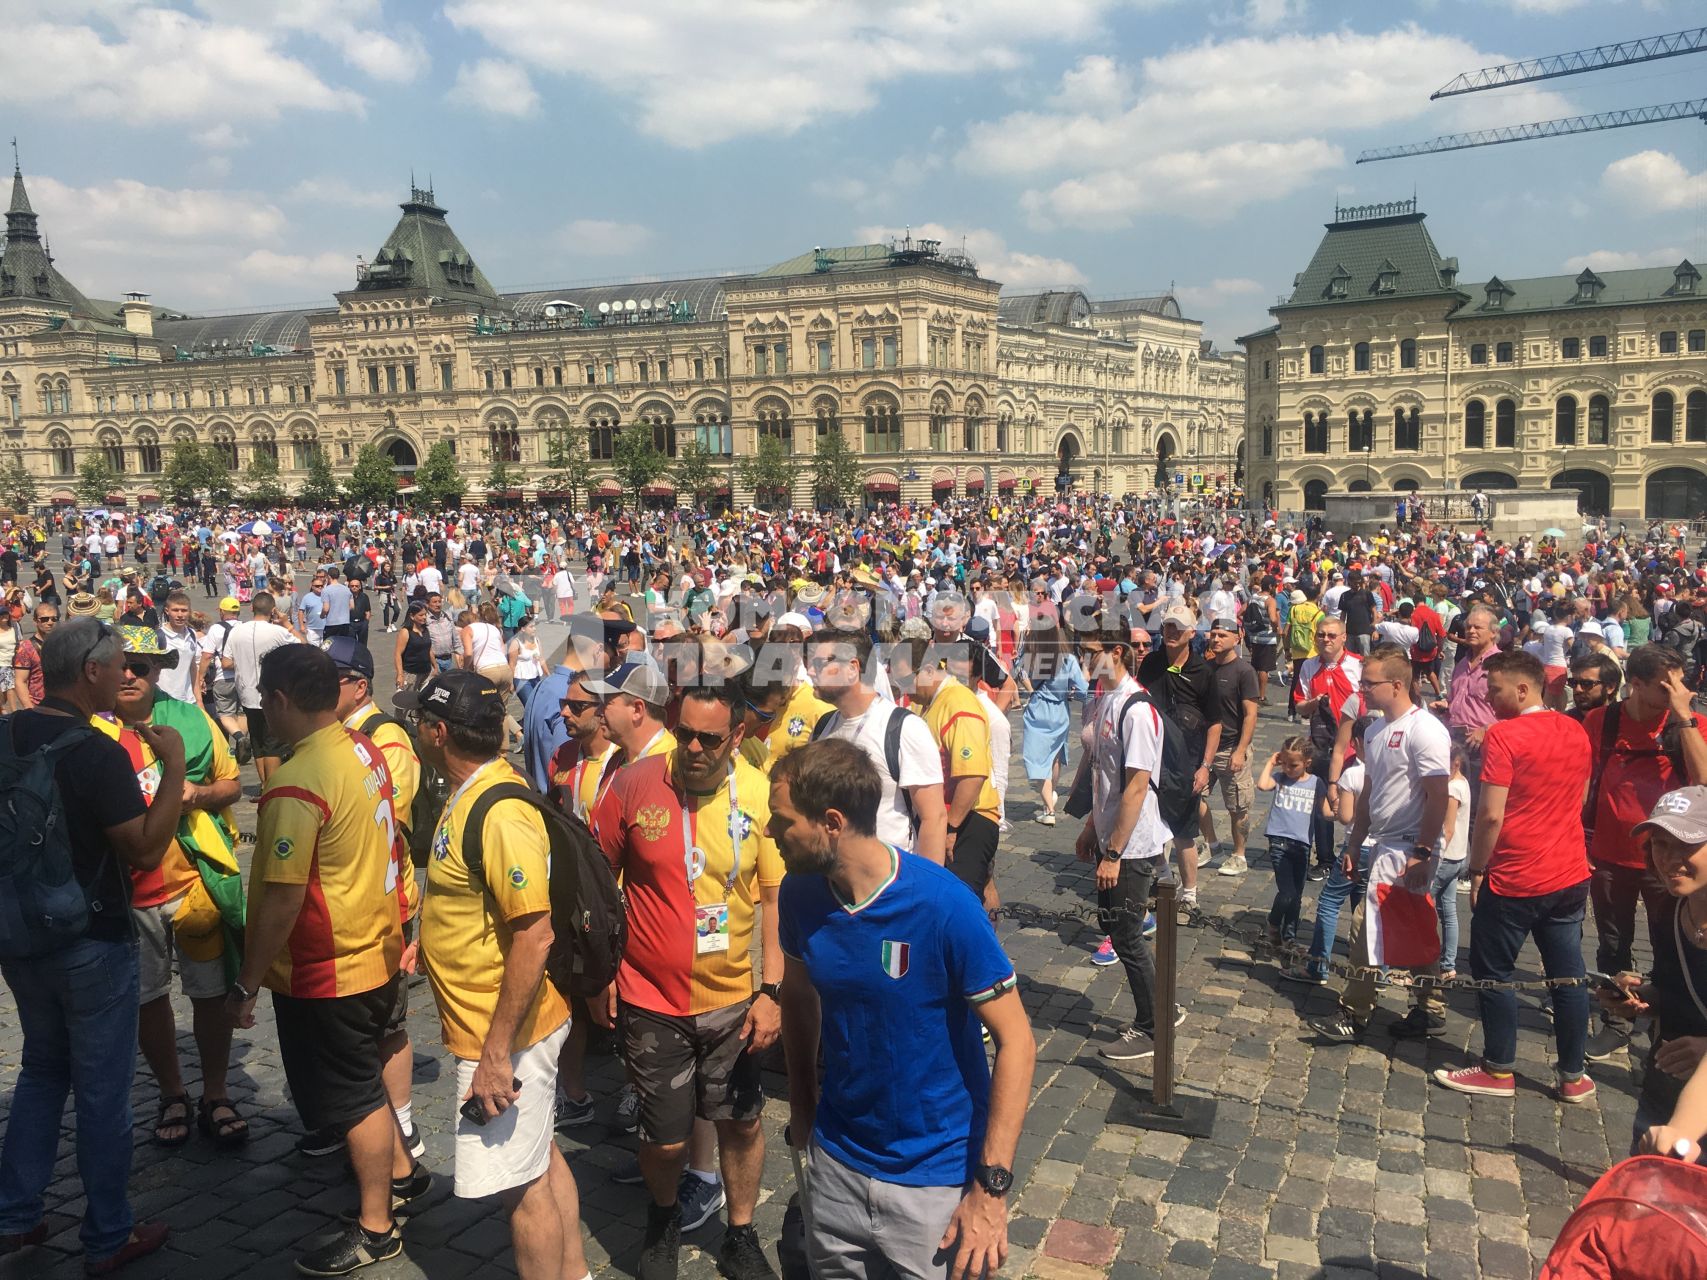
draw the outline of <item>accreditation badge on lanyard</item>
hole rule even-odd
[[[735,769],[732,763],[728,776],[728,811],[732,861],[730,871],[725,879],[723,901],[708,905],[695,904],[695,954],[727,953],[730,949],[729,918],[729,899],[738,878],[741,850],[741,834]],[[704,874],[707,864],[707,852],[696,842],[697,810],[683,805],[683,823],[684,861],[690,895],[695,895],[697,880]]]

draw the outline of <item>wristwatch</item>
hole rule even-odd
[[[1119,861],[1123,855],[1121,850],[1112,846],[1108,846],[1100,849],[1100,857],[1102,861]]]
[[[1431,846],[1420,844],[1413,845],[1412,850],[1412,855],[1426,860],[1434,857],[1435,849]]]
[[[256,993],[250,991],[239,982],[233,981],[230,986],[229,995],[234,996],[239,1003],[246,1004],[256,999]]]
[[[782,986],[779,982],[761,983],[758,989],[758,994],[767,996],[779,1005]]]
[[[1011,1170],[1003,1166],[980,1164],[975,1167],[974,1174],[975,1180],[985,1192],[993,1197],[1004,1197],[1012,1187],[1013,1177]]]

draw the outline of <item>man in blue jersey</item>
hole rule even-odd
[[[787,957],[781,996],[794,1142],[807,1144],[808,1261],[815,1280],[858,1280],[878,1276],[975,1278],[996,1272],[1006,1259],[1010,1171],[1031,1085],[1036,1049],[1013,972],[976,895],[944,867],[881,842],[874,836],[883,783],[876,766],[858,744],[827,738],[800,748],[777,763],[772,774],[770,832],[787,864],[778,907],[780,940]],[[993,1072],[987,1063],[980,1022],[997,1048]],[[822,1038],[825,1069],[821,1098],[815,1069]]]

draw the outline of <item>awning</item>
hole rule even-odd
[[[139,496],[139,501],[147,503],[149,502],[158,503],[160,500],[160,494],[150,491],[144,491]]]
[[[970,476],[965,482],[965,487],[968,492],[981,491],[985,488],[983,476]]]
[[[106,498],[106,504],[109,506],[123,506],[127,504],[127,499],[125,495],[121,493],[109,493]]]
[[[675,493],[673,486],[666,484],[654,484],[643,487],[643,496],[652,497],[673,497]]]
[[[868,480],[865,484],[865,491],[872,492],[899,493],[900,487],[897,482],[885,480]]]
[[[932,481],[932,489],[937,492],[944,491],[952,491],[954,487],[954,481],[951,479],[938,479]]]
[[[603,481],[595,491],[595,496],[608,497],[620,497],[622,493],[621,487],[613,481]]]
[[[1013,478],[1006,478],[998,481],[997,486],[999,490],[1012,490],[1016,488],[1018,483],[1017,479]]]
[[[730,494],[732,491],[729,481],[722,481],[713,486],[710,492],[717,494]]]

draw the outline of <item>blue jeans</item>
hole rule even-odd
[[[1313,977],[1325,977],[1327,972],[1324,962],[1331,954],[1336,934],[1338,917],[1346,901],[1356,892],[1361,894],[1368,874],[1370,849],[1360,851],[1356,878],[1349,878],[1343,873],[1342,858],[1335,858],[1330,873],[1319,894],[1308,968]]]
[[[1303,892],[1312,851],[1311,844],[1292,839],[1269,837],[1268,844],[1271,863],[1276,883],[1276,895],[1268,917],[1269,927],[1279,930],[1281,941],[1290,942],[1297,936]]]
[[[537,685],[541,682],[541,677],[532,678],[515,681],[515,692],[525,712]]]
[[[1466,859],[1451,861],[1442,860],[1438,865],[1430,890],[1435,899],[1441,930],[1442,942],[1439,969],[1456,972],[1459,937],[1458,904],[1457,884],[1464,872]]]
[[[1528,936],[1535,940],[1547,978],[1583,977],[1582,928],[1590,888],[1586,881],[1536,898],[1499,897],[1484,882],[1473,910],[1470,967],[1472,978],[1504,980],[1511,979],[1519,952]],[[1588,988],[1578,985],[1554,988],[1551,995],[1559,1071],[1568,1078],[1583,1074],[1589,1011]],[[1512,990],[1478,991],[1484,1038],[1484,1064],[1489,1070],[1512,1071],[1516,1059],[1517,996]]]
[[[81,1237],[89,1260],[98,1261],[117,1253],[129,1239],[134,1223],[126,1192],[133,1148],[131,1094],[137,1051],[139,979],[137,943],[84,940],[41,959],[7,962],[0,970],[16,1001],[24,1042],[0,1160],[0,1235],[31,1230],[44,1216],[43,1194],[53,1174],[59,1142],[61,1118],[69,1091],[75,1090],[76,1158],[86,1201]]]

